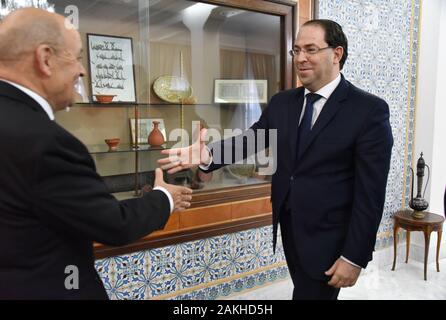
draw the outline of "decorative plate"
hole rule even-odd
[[[189,98],[192,94],[192,89],[188,83],[187,79],[175,76],[161,76],[154,81],[153,85],[153,89],[157,96],[163,100],[172,103],[181,103],[183,98]]]

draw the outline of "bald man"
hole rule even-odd
[[[172,211],[186,209],[190,204],[192,190],[164,183],[161,170],[157,169],[154,190],[140,198],[118,202],[108,191],[100,176],[96,173],[94,163],[85,146],[77,139],[54,122],[54,113],[74,103],[74,84],[85,72],[81,62],[82,45],[79,33],[65,24],[63,16],[37,9],[28,8],[12,12],[0,25],[0,265],[0,299],[108,299],[107,294],[94,266],[93,241],[111,245],[124,245],[163,227]]]

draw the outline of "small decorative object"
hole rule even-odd
[[[154,128],[153,129],[150,133],[148,137],[148,144],[149,144],[153,147],[158,147],[165,143],[165,140],[163,135],[158,126],[159,126],[160,122],[158,121],[153,121]]]
[[[189,98],[192,94],[192,89],[187,79],[184,75],[183,58],[183,54],[180,50],[180,76],[173,76],[167,75],[158,77],[153,84],[153,89],[157,96],[163,100],[172,103],[194,104],[192,103],[185,103],[184,101]]]
[[[159,121],[158,128],[163,135],[165,141],[167,140],[166,131],[163,119],[159,118],[143,118],[138,120],[138,145],[147,144],[148,142],[148,137],[150,133],[154,127],[153,122]],[[135,140],[136,134],[135,135],[136,126],[136,122],[134,118],[130,119],[131,138],[131,142],[133,146],[135,146],[136,138]]]
[[[172,103],[180,104],[183,99],[188,98],[192,95],[192,89],[189,84],[186,78],[182,77],[172,76],[162,76],[157,78],[153,84],[153,89],[157,96],[163,100]]]
[[[215,79],[214,96],[214,103],[267,103],[268,96],[267,87],[267,80],[231,79]]]
[[[95,94],[94,96],[99,103],[111,103],[116,95],[109,95],[99,94]]]
[[[116,151],[120,142],[120,139],[118,138],[111,138],[109,139],[105,139],[106,144],[109,146],[109,151]]]
[[[136,89],[134,75],[133,53],[132,42],[132,38],[114,36],[91,34],[87,34],[89,68],[91,83],[91,93],[101,93],[104,95],[115,95],[115,102],[136,103]]]
[[[412,179],[412,185],[411,198],[409,204],[410,208],[414,209],[412,216],[417,219],[421,219],[425,217],[425,213],[421,212],[428,208],[429,204],[424,198],[424,194],[425,194],[430,175],[430,168],[425,162],[423,158],[423,153],[421,153],[420,157],[417,162],[417,194],[415,198],[413,197],[414,183],[414,170],[409,166],[411,171]],[[425,167],[429,168],[428,169],[428,173],[426,185],[422,196],[422,192],[423,180]]]

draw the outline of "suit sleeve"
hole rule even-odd
[[[355,171],[354,194],[352,210],[352,214],[346,239],[342,254],[346,258],[364,268],[371,259],[376,240],[376,236],[383,213],[385,198],[387,179],[390,165],[391,151],[393,144],[393,139],[389,119],[389,109],[387,104],[382,100],[378,100],[367,119],[362,131],[357,140],[355,150]]]
[[[117,201],[108,191],[100,176],[96,172],[94,163],[85,147],[76,139],[70,136],[59,134],[60,135],[46,139],[36,162],[32,185],[33,194],[32,195],[34,210],[38,218],[51,228],[60,232],[109,245],[121,245],[130,243],[151,232],[162,228],[168,220],[170,213],[168,197],[161,191],[155,191],[145,194],[142,198]]]
[[[223,140],[210,143],[208,147],[212,155],[212,163],[205,169],[200,166],[200,170],[204,172],[211,172],[225,166],[238,162],[251,156],[269,147],[269,131],[268,114],[272,108],[270,106],[273,104],[274,98],[273,96],[268,106],[262,113],[261,118],[242,134]]]

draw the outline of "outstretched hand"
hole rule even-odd
[[[168,170],[169,175],[185,169],[194,168],[201,164],[205,164],[206,165],[210,163],[210,156],[205,144],[207,129],[204,128],[200,130],[197,138],[192,145],[186,147],[180,148],[176,148],[168,150],[162,150],[160,154],[168,155],[168,157],[160,159],[156,162],[160,165],[162,170]]]
[[[165,188],[171,195],[174,203],[174,207],[173,211],[182,211],[189,207],[190,207],[190,202],[192,198],[192,190],[188,188],[182,186],[178,186],[165,183],[163,177],[163,171],[158,167],[155,171],[155,175],[154,188],[159,186]]]

